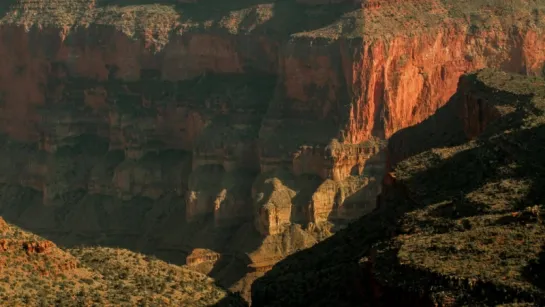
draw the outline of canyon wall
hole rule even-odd
[[[117,244],[121,241],[137,249],[192,251],[195,247],[238,252],[259,251],[262,244],[292,244],[284,253],[313,244],[331,224],[342,225],[374,209],[388,163],[386,140],[398,130],[419,123],[445,104],[455,91],[460,74],[488,66],[531,75],[542,74],[545,57],[545,37],[542,16],[502,23],[492,22],[493,27],[477,28],[465,19],[444,18],[448,2],[429,1],[368,3],[342,2],[343,11],[327,21],[335,26],[340,19],[345,29],[363,27],[361,34],[331,33],[327,23],[310,31],[315,22],[311,14],[330,14],[338,6],[324,6],[316,1],[294,1],[294,14],[307,14],[299,29],[273,20],[282,6],[254,5],[248,8],[260,16],[253,27],[242,24],[235,9],[223,17],[204,11],[210,19],[199,19],[199,4],[183,4],[179,12],[170,7],[157,12],[159,6],[104,6],[94,1],[80,0],[65,8],[61,0],[46,4],[36,1],[16,1],[8,8],[0,26],[0,131],[2,138],[0,168],[2,215],[24,226],[72,243],[88,242]],[[390,30],[395,24],[383,21],[390,11],[397,9],[406,16],[405,5],[420,12],[435,23]],[[293,232],[293,225],[300,225],[316,239],[274,240],[248,247],[243,232],[260,238]],[[61,9],[80,12],[67,20],[53,13]],[[143,19],[120,24],[145,12]],[[45,20],[40,11],[50,14],[54,20]],[[316,4],[316,11],[308,11],[307,4]],[[274,254],[274,247],[261,249]]]
[[[528,271],[539,271],[537,265],[543,258],[543,237],[545,233],[538,203],[543,199],[541,166],[536,164],[543,152],[545,95],[545,79],[509,73],[495,69],[483,69],[461,76],[456,94],[435,113],[417,125],[396,132],[389,140],[389,150],[395,150],[395,168],[385,176],[377,209],[352,223],[329,238],[305,250],[286,257],[252,285],[252,306],[435,306],[543,304],[545,296],[537,279],[525,277]],[[524,237],[527,250],[519,252],[522,246],[514,242],[506,243],[503,236]],[[512,252],[511,276],[505,274],[505,257],[493,258]],[[480,242],[495,242],[500,241],[493,247],[482,248],[476,253],[469,248]]]

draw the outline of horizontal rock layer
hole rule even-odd
[[[2,111],[1,130],[10,139],[37,144],[36,155],[43,157],[30,159],[16,153],[19,159],[33,162],[26,165],[28,174],[19,172],[24,184],[43,191],[45,202],[69,191],[80,189],[130,199],[133,194],[157,199],[167,190],[189,190],[187,217],[216,212],[218,224],[222,219],[251,217],[250,188],[237,185],[252,181],[256,173],[267,173],[279,168],[286,168],[295,175],[315,175],[324,180],[342,181],[354,175],[366,175],[366,161],[378,160],[370,177],[381,179],[380,139],[422,120],[446,102],[453,93],[460,73],[485,66],[496,66],[518,72],[539,73],[545,55],[535,54],[542,49],[536,32],[483,33],[478,36],[447,28],[415,38],[403,37],[369,43],[360,40],[313,43],[302,39],[283,44],[264,38],[202,34],[190,34],[173,39],[160,53],[150,54],[140,44],[109,28],[99,26],[73,32],[63,39],[52,31],[32,29],[29,33],[18,27],[3,27],[1,36],[9,42],[0,49],[4,63],[1,75]],[[59,149],[83,141],[84,136],[89,136],[96,158],[110,161],[77,161],[85,171],[72,180],[47,180],[60,165]],[[308,210],[327,210],[332,201],[308,202]],[[161,169],[153,157],[154,153],[169,155]],[[250,55],[243,52],[248,43],[255,52]],[[74,171],[78,166],[66,166],[66,171]],[[339,190],[334,188],[329,194],[331,199]],[[51,185],[66,185],[60,191]],[[152,165],[145,167],[147,154]],[[268,212],[271,219],[281,215]],[[211,191],[200,192],[200,185]],[[262,61],[255,65],[257,54]],[[501,43],[502,49],[491,49]],[[510,56],[519,53],[518,60]]]
[[[542,205],[533,205],[543,200],[543,167],[540,158],[544,151],[545,128],[543,118],[545,106],[545,79],[516,75],[492,69],[484,69],[461,77],[458,91],[438,112],[418,125],[397,132],[390,139],[389,150],[395,150],[396,168],[385,177],[379,208],[357,220],[328,239],[310,248],[288,256],[252,285],[252,306],[307,306],[311,305],[376,306],[542,305],[545,298],[539,275],[544,254],[545,231]]]
[[[194,247],[222,250],[228,232],[211,235],[220,227],[233,227],[237,239],[248,224],[263,236],[285,233],[298,223],[310,229],[326,222],[345,223],[372,210],[381,191],[381,181],[396,152],[385,150],[386,140],[398,130],[419,123],[445,104],[455,92],[460,74],[487,66],[533,75],[543,73],[545,42],[540,19],[525,19],[532,27],[490,20],[490,31],[462,18],[441,18],[449,8],[436,1],[384,2],[368,1],[372,9],[360,9],[350,1],[327,8],[312,0],[294,7],[294,12],[318,18],[304,17],[300,25],[277,26],[273,18],[285,9],[281,4],[247,8],[259,15],[255,30],[240,23],[235,7],[227,18],[217,18],[209,27],[195,12],[201,12],[200,2],[182,4],[198,25],[178,17],[172,7],[146,6],[106,8],[93,1],[76,1],[73,6],[48,6],[40,2],[20,1],[4,16],[0,30],[0,130],[2,137],[0,172],[4,201],[2,213],[32,228],[65,235],[105,240],[133,237],[133,246],[183,246],[187,253]],[[405,13],[422,11],[422,15],[402,22],[415,32],[390,31],[397,21],[384,18],[393,6]],[[58,8],[74,9],[78,18],[46,20],[37,10],[57,12]],[[347,22],[334,31],[338,23],[316,25],[325,8],[340,14],[334,17]],[[183,234],[200,227],[202,235],[189,238]],[[467,124],[468,133],[477,133],[483,127]],[[134,12],[147,13],[140,26]],[[198,226],[202,218],[209,218],[212,226]],[[292,244],[303,247],[312,242],[306,239]],[[412,26],[411,22],[428,22],[430,26]],[[481,114],[479,110],[467,109],[468,114]],[[239,251],[254,250],[239,244]],[[349,31],[361,27],[364,34]],[[94,237],[104,232],[108,238]]]

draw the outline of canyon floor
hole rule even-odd
[[[365,245],[393,227],[377,226],[410,205],[391,205],[389,189],[413,181],[420,159],[447,159],[447,152],[433,151],[440,158],[411,157],[432,148],[460,145],[449,152],[469,153],[485,160],[478,143],[463,143],[481,133],[486,122],[500,115],[481,106],[486,98],[471,98],[475,90],[464,74],[490,68],[531,77],[545,74],[545,0],[410,0],[232,0],[0,0],[0,215],[15,229],[41,236],[35,242],[53,242],[51,253],[73,264],[65,272],[73,290],[99,291],[108,303],[179,304],[211,304],[225,302],[225,289],[237,293],[255,305],[296,304],[311,293],[330,295],[307,270],[315,265],[320,273],[347,286],[336,295],[361,295],[352,282],[361,283],[360,266],[377,266],[397,247],[409,263],[403,269],[429,265],[419,242],[436,235],[433,226],[448,232],[456,225],[442,217],[483,199],[484,192],[452,192],[439,174],[429,180],[437,189],[432,196],[460,202],[454,210],[437,200],[435,214],[423,207],[410,215],[415,227],[406,241],[375,249],[379,260],[357,263],[367,252]],[[497,97],[492,88],[503,89],[524,100],[538,91],[519,94],[513,87],[527,79],[482,72],[477,75],[486,97]],[[42,271],[38,257],[33,272],[21,276],[43,280],[51,290],[60,287],[55,272]],[[385,269],[369,278],[375,289],[390,279]],[[482,221],[476,213],[459,222],[478,231]],[[504,212],[498,209],[486,217],[512,214],[531,219],[531,211]],[[501,197],[494,184],[503,189],[511,180],[491,184],[487,193]],[[23,265],[36,257],[16,247]],[[149,286],[141,271],[161,278]],[[457,180],[456,165],[443,174]],[[89,284],[79,277],[87,274],[98,278]],[[448,273],[429,267],[440,280]],[[424,183],[414,190],[432,193]],[[424,237],[412,236],[412,232],[430,232]],[[436,252],[446,262],[441,245]],[[384,296],[373,295],[379,305]],[[464,133],[454,136],[460,124]],[[120,298],[115,291],[131,293]],[[301,280],[313,279],[303,288]],[[389,171],[396,166],[396,179]],[[110,275],[121,269],[123,276]],[[188,282],[192,288],[177,287]],[[316,259],[304,258],[317,252]]]

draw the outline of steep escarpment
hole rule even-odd
[[[398,130],[419,123],[445,104],[455,91],[458,77],[465,72],[489,66],[532,75],[542,74],[545,59],[543,3],[537,1],[493,2],[425,1],[270,1],[157,1],[146,4],[128,4],[124,1],[47,1],[13,0],[1,5],[0,56],[1,212],[8,219],[64,244],[95,244],[119,246],[153,253],[173,261],[183,259],[196,248],[207,249],[223,254],[209,274],[227,278],[230,287],[245,274],[244,267],[264,270],[292,252],[315,244],[357,217],[372,211],[382,188],[382,178],[393,159],[384,142]]]
[[[545,298],[540,265],[543,257],[544,231],[542,207],[543,162],[538,157],[543,156],[543,119],[545,108],[545,81],[541,78],[530,78],[487,69],[461,77],[458,91],[442,110],[422,123],[393,135],[391,145],[410,144],[411,140],[419,139],[422,147],[404,147],[407,158],[398,162],[385,184],[380,207],[319,244],[286,258],[252,286],[252,303],[257,306],[324,306],[334,302],[344,306],[470,306],[513,304],[542,305]],[[446,120],[450,129],[429,130],[440,120]]]

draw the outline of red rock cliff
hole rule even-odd
[[[216,16],[198,1],[173,7],[167,5],[107,6],[88,0],[78,0],[69,5],[60,0],[48,2],[21,0],[4,10],[0,33],[0,130],[4,136],[0,169],[5,188],[28,187],[35,193],[29,207],[23,211],[6,208],[6,213],[37,227],[85,232],[133,233],[180,224],[179,220],[168,222],[164,216],[191,221],[212,214],[215,227],[253,223],[263,235],[278,234],[294,224],[349,221],[374,209],[386,168],[385,141],[398,130],[421,122],[443,105],[454,94],[460,74],[487,66],[528,74],[541,74],[545,57],[542,6],[538,3],[508,11],[504,3],[494,8],[476,4],[469,9],[455,1],[390,1],[342,2],[324,6],[318,1],[297,1],[284,3],[218,7]],[[59,220],[58,207],[70,207]],[[128,218],[126,208],[140,212]],[[162,240],[179,244],[177,237]],[[489,20],[476,18],[470,11]]]

